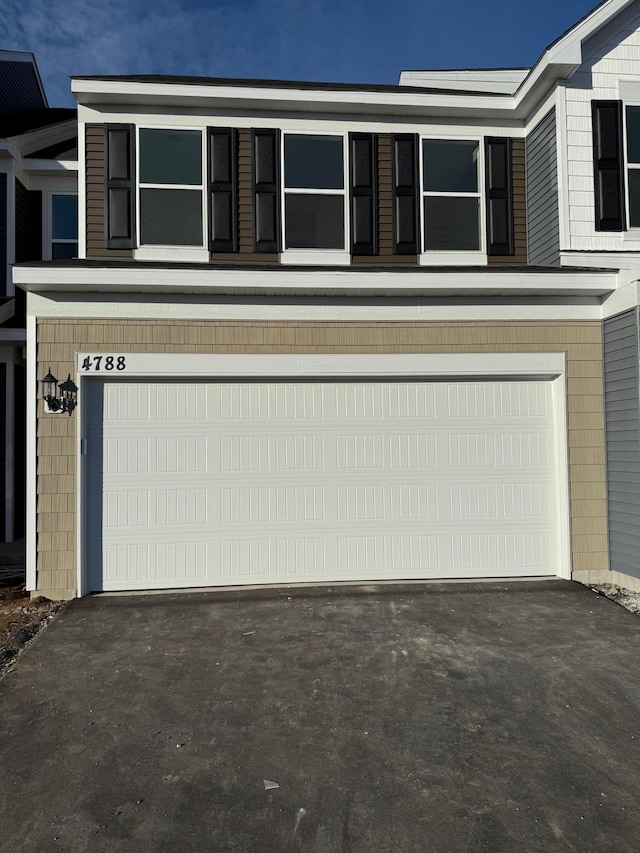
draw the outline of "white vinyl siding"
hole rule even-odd
[[[560,97],[565,99],[567,138],[564,144],[568,185],[561,202],[568,206],[569,237],[570,243],[560,248],[581,251],[640,251],[640,236],[622,232],[595,232],[594,181],[591,101],[596,100],[628,100],[620,93],[623,86],[634,81],[640,84],[637,55],[640,50],[640,16],[634,9],[623,12],[616,21],[585,46],[585,61],[577,73],[570,77],[566,86],[559,89]]]

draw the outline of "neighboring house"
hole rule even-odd
[[[75,77],[71,85],[79,106],[79,261],[19,266],[15,280],[27,291],[28,405],[28,588],[56,598],[96,591],[275,583],[558,576],[583,581],[610,579],[640,588],[638,307],[640,272],[640,1],[608,0],[549,47],[531,70],[404,72],[398,87],[170,77]],[[37,400],[33,388],[50,372],[79,386],[77,410],[60,414],[61,393]]]
[[[13,289],[12,264],[77,255],[77,130],[75,109],[49,109],[33,54],[0,50],[0,395],[4,403],[0,420],[0,543],[24,537],[25,509],[25,436],[26,432],[25,371],[26,322],[24,292]],[[64,243],[64,253],[60,255],[60,246]]]

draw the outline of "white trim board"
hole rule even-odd
[[[569,526],[569,503],[565,365],[565,353],[456,354],[338,355],[197,355],[132,353],[124,355],[127,367],[121,371],[104,369],[106,354],[79,353],[77,357],[79,393],[81,400],[86,388],[86,380],[93,378],[108,378],[124,381],[143,377],[192,378],[214,381],[232,377],[309,378],[377,379],[394,376],[402,379],[421,378],[453,378],[494,381],[504,378],[545,379],[552,380],[556,414],[554,430],[557,450],[557,477],[560,542],[558,576],[568,579],[571,574]],[[84,516],[83,495],[85,472],[82,454],[82,421],[78,420],[78,455],[77,522],[78,538],[77,589],[80,596],[87,593],[88,577],[83,530]],[[100,357],[100,369],[83,369],[83,361]],[[35,465],[35,444],[32,464]],[[81,419],[81,404],[77,410]],[[35,501],[32,514],[35,520]]]
[[[414,377],[458,377],[462,376],[487,377],[505,376],[554,377],[564,372],[565,358],[564,353],[520,353],[498,354],[468,353],[463,354],[307,355],[248,354],[244,355],[208,354],[93,353],[85,352],[77,354],[78,377],[100,376],[126,380],[128,376],[251,377],[294,377],[343,376],[357,378],[391,376]],[[110,358],[125,358],[123,370],[119,370],[113,365],[108,369],[106,360]],[[82,367],[86,359],[90,359],[89,368]]]
[[[26,319],[27,325],[26,404],[27,408],[26,419],[26,522],[25,545],[26,555],[26,588],[30,591],[36,590],[37,578],[36,570],[37,554],[37,483],[36,479],[37,463],[36,414],[38,384],[37,379],[37,359],[36,318],[28,315]],[[27,310],[31,296],[27,293]]]
[[[426,268],[406,270],[329,269],[325,270],[284,267],[269,269],[195,268],[129,267],[125,268],[64,266],[30,267],[25,265],[14,268],[14,280],[30,292],[61,291],[80,293],[114,292],[215,294],[251,290],[251,295],[261,292],[269,294],[302,293],[316,295],[323,290],[338,293],[365,292],[371,295],[381,292],[401,292],[406,295],[431,296],[457,295],[472,296],[602,296],[616,290],[618,279],[616,270],[594,271],[518,271],[498,272],[488,267],[455,270]]]
[[[594,297],[509,300],[495,297],[456,299],[436,298],[350,298],[301,297],[296,298],[253,297],[249,299],[222,296],[205,300],[187,294],[177,301],[169,296],[148,295],[143,302],[128,294],[103,294],[101,298],[78,300],[70,292],[30,294],[29,311],[41,318],[52,317],[94,319],[137,319],[244,321],[406,322],[560,321],[599,320],[601,316],[600,298]]]

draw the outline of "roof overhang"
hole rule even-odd
[[[114,293],[211,295],[241,295],[250,300],[252,296],[302,296],[306,295],[359,296],[506,296],[511,298],[536,296],[557,297],[601,297],[615,291],[618,280],[617,270],[556,270],[492,268],[417,268],[395,269],[387,267],[374,269],[282,267],[275,268],[252,268],[177,266],[172,267],[135,264],[124,267],[91,265],[64,266],[24,265],[13,267],[14,283],[31,293],[68,292],[77,294]]]

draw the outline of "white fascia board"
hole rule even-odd
[[[14,282],[29,292],[68,291],[77,293],[114,292],[215,294],[234,291],[246,293],[248,297],[256,293],[317,293],[321,291],[342,292],[414,292],[423,295],[480,295],[485,294],[602,296],[616,289],[618,276],[614,271],[554,272],[498,272],[482,266],[475,270],[446,270],[425,268],[416,271],[362,270],[308,270],[290,267],[266,270],[134,268],[31,267],[22,265],[14,269]]]
[[[77,123],[75,119],[71,119],[66,121],[54,123],[48,126],[36,129],[10,137],[10,141],[18,143],[21,155],[25,156],[38,150],[75,137]]]
[[[466,376],[558,376],[564,372],[565,362],[564,353],[456,354],[418,354],[410,353],[379,355],[334,354],[330,355],[298,354],[246,354],[238,355],[216,354],[134,353],[124,354],[124,367],[117,373],[105,366],[107,353],[94,353],[88,351],[77,354],[77,371],[79,376],[104,376],[112,378],[125,378],[129,376],[168,376],[172,375],[218,377],[270,377],[274,376],[299,377],[330,376],[369,377],[393,376],[414,377],[437,376],[445,377]],[[96,367],[96,355],[101,357]]]
[[[513,100],[510,96],[478,95],[422,92],[418,88],[415,92],[385,92],[361,90],[339,91],[270,87],[203,85],[184,83],[147,83],[130,81],[77,80],[72,78],[71,87],[79,105],[102,104],[115,104],[180,103],[187,107],[192,100],[200,105],[232,109],[238,104],[250,104],[257,109],[266,109],[275,102],[291,110],[344,112],[356,106],[368,106],[368,112],[394,113],[399,108],[417,114],[433,112],[445,115],[454,107],[459,110],[468,110],[471,115],[476,109],[507,116],[513,107]]]
[[[196,111],[193,107],[178,111],[162,106],[144,111],[132,105],[127,112],[121,106],[113,105],[100,110],[93,107],[79,107],[82,123],[100,124],[119,123],[139,124],[143,121],[145,127],[174,127],[182,129],[192,128],[202,130],[203,122],[212,127],[228,127],[231,122],[238,129],[277,128],[284,132],[317,132],[418,133],[431,134],[436,133],[454,137],[476,135],[520,138],[524,136],[523,122],[509,119],[493,119],[478,115],[461,117],[413,116],[394,118],[354,113],[324,115],[320,117],[310,113],[279,113],[276,119],[272,113],[247,110],[240,115],[237,110],[232,117],[222,111],[206,116],[206,123],[202,111]]]
[[[117,323],[123,319],[184,321],[333,322],[476,322],[562,321],[599,320],[601,316],[601,299],[597,297],[537,297],[533,298],[477,297],[335,297],[305,296],[269,297],[221,296],[204,298],[187,295],[149,295],[142,301],[137,294],[107,293],[89,298],[61,292],[55,293],[30,293],[28,301],[30,315],[40,318],[52,317],[57,318],[110,319]]]
[[[630,273],[640,277],[640,252],[616,251],[601,252],[595,251],[591,252],[564,250],[560,254],[560,263],[562,267],[581,267],[593,269],[597,268],[601,269],[618,270],[620,278],[624,278],[626,273]]]
[[[622,287],[603,301],[601,309],[601,318],[605,319],[612,316],[640,305],[640,283],[636,280]]]
[[[516,93],[514,106],[516,110],[525,106],[535,96],[537,88],[543,84],[568,77],[581,66],[583,59],[583,47],[586,41],[592,37],[610,21],[636,0],[609,0],[596,8],[547,49],[542,55]]]
[[[414,70],[400,71],[398,86],[413,86],[427,88],[454,89],[464,91],[477,91],[498,94],[508,94],[513,95],[531,69],[446,69],[444,70]]]
[[[30,174],[45,175],[49,175],[53,176],[62,173],[78,174],[78,160],[43,160],[36,159],[23,161],[22,166],[25,171]]]

